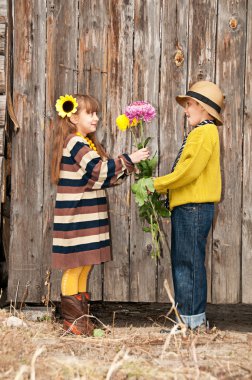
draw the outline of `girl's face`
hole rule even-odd
[[[90,133],[95,132],[97,127],[98,121],[99,119],[96,112],[94,112],[86,113],[88,112],[84,109],[82,109],[78,115],[74,115],[76,116],[76,122],[75,122],[77,129],[78,132],[85,136]]]
[[[189,98],[186,103],[186,105],[184,111],[188,120],[189,125],[193,127],[197,125],[201,122],[207,119],[212,119],[212,118],[208,113],[199,103],[194,100]]]

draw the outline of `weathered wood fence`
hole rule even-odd
[[[5,146],[5,137],[6,115],[6,77],[7,77],[5,68],[6,66],[6,52],[7,30],[6,26],[7,20],[7,5],[5,2],[1,4],[0,19],[0,221],[1,237],[0,266],[0,286],[6,286],[6,279],[7,269],[6,271],[7,264],[5,258],[4,251],[6,247],[6,240],[9,240],[9,236],[5,239],[6,237],[3,226],[4,226],[6,219],[4,213],[4,207],[1,207],[7,204],[6,199],[6,169]]]
[[[158,118],[148,130],[152,137],[152,150],[161,156],[157,175],[167,173],[181,144],[183,131],[183,110],[177,106],[174,99],[177,94],[184,93],[190,84],[200,79],[215,80],[225,93],[226,104],[224,112],[225,124],[219,129],[222,145],[222,163],[223,197],[216,210],[216,216],[208,246],[207,264],[209,301],[215,303],[252,303],[252,178],[251,174],[252,92],[252,1],[241,0],[20,0],[13,2],[14,29],[13,34],[13,99],[15,112],[20,125],[19,133],[12,133],[11,188],[11,233],[9,254],[9,297],[21,299],[30,280],[28,301],[39,302],[46,291],[44,285],[46,272],[50,265],[52,215],[55,191],[50,182],[50,165],[56,98],[65,93],[90,93],[100,100],[102,107],[99,135],[102,142],[113,156],[132,149],[132,142],[129,134],[118,131],[115,125],[116,116],[123,111],[125,106],[132,100],[148,100],[157,108]],[[113,261],[95,268],[92,275],[91,284],[93,299],[124,301],[166,301],[167,297],[163,287],[164,278],[171,280],[169,245],[164,248],[163,256],[157,264],[148,253],[149,236],[143,233],[130,192],[130,179],[123,186],[109,190],[113,253]],[[53,273],[51,299],[58,297],[60,273]],[[170,225],[163,223],[169,241]]]

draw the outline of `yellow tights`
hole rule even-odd
[[[89,275],[93,266],[90,265],[86,266],[78,267],[70,269],[64,271],[62,278],[61,285],[61,292],[63,296],[68,296],[77,294],[81,292],[86,292],[87,290],[87,286]]]

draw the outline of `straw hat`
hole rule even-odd
[[[176,96],[176,100],[181,106],[185,107],[187,99],[191,98],[197,101],[210,115],[216,119],[216,125],[222,125],[223,123],[222,116],[220,115],[221,109],[223,105],[223,101],[224,97],[220,89],[217,85],[212,82],[208,81],[200,81],[192,85],[185,95]]]

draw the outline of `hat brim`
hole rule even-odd
[[[220,126],[223,125],[223,121],[222,117],[215,109],[201,101],[195,98],[188,96],[182,95],[178,95],[180,96],[176,96],[176,100],[184,109],[186,106],[186,101],[187,103],[188,99],[192,99],[194,100],[202,106],[209,114],[210,115],[215,118],[216,122],[216,124]]]

